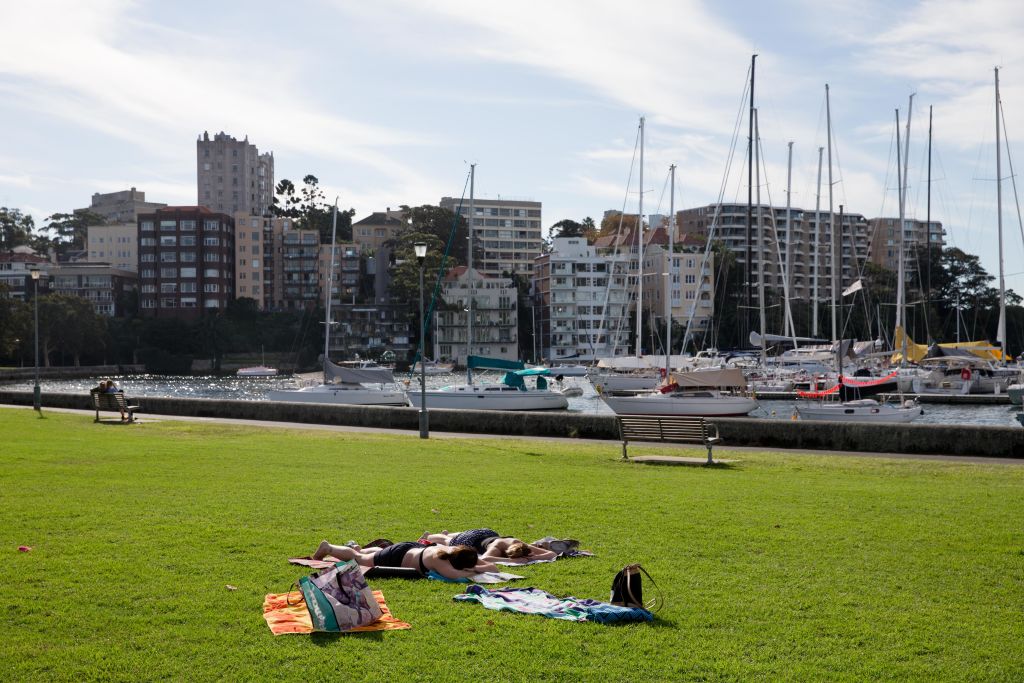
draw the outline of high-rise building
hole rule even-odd
[[[259,216],[268,215],[273,202],[274,190],[274,160],[272,152],[263,154],[246,138],[240,141],[222,131],[211,138],[206,131],[197,141],[197,190],[198,204],[214,211],[233,215],[238,212]]]
[[[467,360],[467,348],[472,355],[518,361],[518,291],[511,278],[489,276],[475,270],[471,274],[465,265],[449,269],[442,282],[441,297],[451,307],[438,310],[435,316],[434,359],[450,361],[465,367]],[[471,298],[473,319],[472,342],[471,348],[467,345],[469,331],[468,320]]]
[[[534,259],[542,253],[541,214],[542,206],[541,202],[532,201],[478,198],[474,199],[474,215],[469,223],[473,233],[474,255],[473,268],[489,276],[514,275],[529,275],[533,271]],[[469,201],[465,199],[443,197],[440,203],[441,208],[460,214],[469,219]]]
[[[530,313],[535,329],[539,356],[549,361],[574,360],[592,361],[602,357],[624,355],[629,352],[629,320],[634,276],[629,273],[630,254],[624,253],[602,255],[583,238],[553,238],[550,251],[536,258],[532,281],[534,311]]]
[[[705,258],[703,249],[691,247],[677,247],[668,263],[668,247],[653,243],[644,250],[644,293],[643,297],[644,317],[659,321],[660,326],[664,326],[666,311],[666,298],[670,298],[671,316],[674,324],[685,327],[689,321],[691,336],[703,335],[709,328],[714,310],[714,260],[712,252]],[[673,340],[673,349],[678,348],[683,340],[678,338]]]
[[[894,272],[898,272],[899,260],[900,238],[898,228],[899,218],[873,218],[868,221],[869,243],[868,252],[870,261]],[[909,279],[916,272],[918,264],[913,255],[917,249],[930,245],[941,250],[945,245],[945,232],[941,222],[933,221],[929,224],[925,221],[904,218],[904,235],[905,271]]]
[[[317,230],[296,230],[294,221],[289,218],[251,215],[240,212],[235,215],[235,251],[236,261],[235,274],[236,296],[255,299],[260,310],[296,310],[315,306],[321,297],[320,273],[317,260],[320,247],[320,238]]]
[[[103,217],[108,225],[117,224],[127,224],[136,225],[137,218],[140,213],[148,213],[165,206],[167,204],[155,202],[146,202],[144,191],[138,191],[134,186],[129,190],[107,193],[93,193],[89,207],[74,210],[74,213],[90,212]]]
[[[401,210],[392,211],[389,206],[384,212],[374,212],[369,216],[352,224],[352,239],[360,248],[363,253],[375,253],[379,251],[385,242],[395,237],[398,231],[406,225],[405,218],[405,212]]]
[[[143,315],[165,317],[198,318],[206,310],[225,308],[234,297],[235,270],[234,221],[231,216],[199,206],[171,206],[146,214],[139,214],[138,223],[140,306]]]

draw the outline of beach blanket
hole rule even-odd
[[[488,609],[540,615],[548,618],[580,622],[591,621],[602,623],[611,623],[653,621],[653,614],[645,609],[621,607],[590,599],[580,599],[572,597],[559,598],[538,588],[510,588],[489,590],[477,585],[467,586],[465,593],[454,596],[455,601],[476,602]]]
[[[294,591],[281,594],[266,594],[263,606],[264,617],[273,635],[296,633],[308,634],[314,631],[307,607],[301,592]],[[345,633],[410,629],[411,625],[394,617],[385,602],[381,591],[375,589],[372,593],[383,613],[381,617],[370,624],[352,629]]]

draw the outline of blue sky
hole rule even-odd
[[[677,207],[700,205],[717,199],[751,54],[757,52],[760,129],[765,155],[764,197],[784,205],[786,143],[794,140],[793,204],[810,209],[814,204],[817,147],[824,144],[824,83],[830,83],[836,148],[835,203],[870,217],[897,212],[892,145],[894,108],[906,114],[908,94],[916,92],[911,135],[908,216],[925,217],[925,153],[928,105],[935,105],[932,216],[946,223],[950,242],[980,256],[988,271],[996,272],[993,66],[999,66],[1011,148],[1024,133],[1024,4],[1007,0],[902,2],[852,1],[705,2],[684,0],[477,3],[457,1],[166,2],[107,0],[80,2],[1,0],[0,42],[0,205],[22,208],[37,218],[87,205],[91,194],[138,187],[153,201],[195,203],[195,138],[205,130],[249,137],[262,151],[274,151],[277,179],[316,174],[329,195],[363,214],[402,204],[436,203],[443,195],[460,196],[470,161],[478,163],[477,194],[542,200],[545,228],[561,218],[599,217],[605,209],[636,206],[636,184],[627,200],[626,185],[639,115],[648,116],[645,212],[668,211],[663,191],[669,163],[677,163]],[[1009,180],[1004,183],[1004,236],[1008,285],[1024,293],[1024,250]],[[725,200],[746,199],[745,173],[738,158],[726,183]]]

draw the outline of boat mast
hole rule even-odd
[[[644,250],[643,237],[643,191],[644,147],[644,132],[645,118],[641,115],[639,125],[640,141],[639,188],[639,202],[638,215],[636,227],[637,239],[637,290],[635,355],[638,359],[641,355],[642,331],[643,270],[643,254]]]
[[[331,324],[331,302],[335,269],[336,232],[337,222],[337,210],[338,198],[336,198],[333,211],[330,268],[327,279],[327,284],[325,296],[325,334],[323,362],[323,383],[328,384],[328,377],[329,349]]]
[[[743,334],[750,329],[750,312],[752,308],[752,289],[751,285],[752,257],[752,233],[753,171],[755,99],[755,70],[757,53],[751,56],[751,68],[748,134],[748,194],[746,232],[745,282],[746,296],[746,306],[743,318],[746,329]]]
[[[897,289],[898,293],[897,326],[903,326],[903,339],[901,351],[901,367],[906,366],[907,342],[906,317],[905,254],[905,211],[908,177],[907,179],[908,167],[909,143],[912,114],[913,94],[910,94],[905,138],[903,142],[902,171],[902,177],[900,181],[899,204],[899,256]],[[897,136],[899,126],[897,109]],[[899,148],[899,138],[897,138],[897,148]]]
[[[931,340],[929,317],[931,272],[931,186],[932,158],[933,106],[929,105],[928,151],[927,184],[926,223],[926,266],[924,319],[926,328],[926,339]]]
[[[466,358],[467,370],[467,384],[472,385],[472,369],[469,360],[472,353],[473,321],[473,301],[474,297],[473,284],[473,240],[475,213],[474,191],[475,175],[475,163],[471,164],[469,212],[468,228],[467,271],[468,290],[467,315],[467,354]]]
[[[818,337],[819,333],[818,306],[819,300],[819,288],[820,250],[819,243],[820,223],[821,183],[822,159],[824,148],[819,145],[819,154],[817,178],[817,187],[815,217],[815,224],[813,236],[813,246],[812,250],[813,266],[812,291],[812,337]]]
[[[835,318],[838,301],[835,295],[837,287],[837,262],[835,259],[839,234],[833,231],[832,238],[833,266],[833,325],[835,325]],[[839,383],[842,384],[842,345],[834,334],[833,338],[835,342],[835,359]],[[839,227],[841,232],[844,213],[844,209],[843,205],[839,205]]]
[[[666,322],[666,348],[665,371],[665,380],[667,384],[671,373],[672,327],[672,293],[675,287],[672,280],[674,252],[675,212],[674,208],[675,176],[676,164],[670,164],[670,182],[671,186],[670,197],[670,209],[668,255],[666,263],[667,279],[665,312]],[[696,305],[696,296],[693,304]]]
[[[766,367],[766,318],[764,274],[765,268],[762,211],[760,192],[760,156],[758,112],[755,108],[754,114],[755,130],[755,171],[757,210],[758,271],[758,287],[760,338],[761,346],[760,358],[762,368]]]
[[[784,278],[783,282],[785,307],[784,312],[784,335],[787,330],[793,338],[794,349],[796,346],[796,332],[790,304],[791,274],[791,266],[793,237],[791,203],[791,188],[792,166],[793,141],[788,141],[787,179],[786,232],[786,250]]]
[[[1000,123],[999,67],[994,68],[995,80],[996,130],[996,167],[997,201],[998,250],[999,262],[999,318],[997,332],[997,341],[1000,346],[1000,365],[1006,366],[1006,309],[1004,263],[1002,215],[1001,168]]]
[[[836,251],[835,230],[835,223],[833,209],[832,145],[830,106],[830,92],[829,85],[825,84],[826,98],[827,143],[828,173],[829,217],[829,233],[831,244],[831,296],[832,304],[831,327],[831,338],[834,343],[838,341],[837,316],[838,273],[840,265]],[[841,367],[837,367],[837,371],[841,373]]]

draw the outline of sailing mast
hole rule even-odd
[[[1001,168],[1000,123],[999,67],[994,68],[995,78],[996,132],[996,167],[997,201],[998,250],[999,264],[999,318],[997,332],[997,342],[1000,346],[1000,365],[1006,366],[1006,309],[1004,263],[1002,215]]]
[[[790,298],[791,278],[792,245],[794,240],[792,224],[791,195],[793,141],[788,141],[787,179],[786,232],[786,248],[784,278],[783,277],[785,307],[784,312],[784,334],[788,331],[793,340],[794,348],[797,346],[795,326],[791,310]]]
[[[670,181],[671,185],[670,198],[670,210],[668,256],[666,263],[666,268],[668,276],[665,295],[666,299],[666,348],[665,371],[665,381],[668,382],[672,370],[671,365],[672,335],[672,294],[674,287],[672,280],[674,253],[675,212],[674,208],[675,176],[676,164],[670,164]],[[696,306],[696,297],[694,303]]]
[[[763,230],[762,209],[760,193],[760,156],[758,112],[755,108],[754,112],[755,168],[757,210],[758,271],[758,287],[760,338],[761,353],[760,358],[762,368],[766,367],[766,316],[764,275],[765,267]]]
[[[638,359],[641,355],[642,329],[643,269],[643,254],[644,250],[643,237],[643,191],[644,147],[644,132],[645,118],[641,116],[639,125],[640,135],[639,195],[639,201],[638,216],[636,228],[637,236],[637,287],[635,355]]]
[[[755,100],[755,70],[757,53],[751,56],[751,68],[748,134],[748,192],[746,234],[745,279],[746,297],[746,307],[743,319],[746,328],[743,333],[748,332],[750,327],[749,318],[752,305],[751,273],[752,269],[752,235],[753,169]]]
[[[333,211],[330,268],[327,280],[327,284],[325,296],[325,333],[323,363],[323,384],[328,384],[328,373],[330,332],[332,323],[331,320],[331,301],[335,271],[336,230],[337,224],[337,210],[338,198],[336,198]]]
[[[901,367],[906,366],[907,342],[906,317],[905,256],[905,208],[907,188],[907,180],[910,130],[912,117],[912,107],[914,94],[910,94],[905,138],[903,142],[902,173],[899,191],[899,254],[897,292],[898,305],[897,312],[897,327],[903,327],[903,341],[901,351]],[[898,109],[897,111],[897,135],[899,134]],[[899,155],[899,138],[897,137],[897,152]]]
[[[469,166],[471,170],[470,181],[469,218],[468,223],[467,279],[469,289],[467,311],[467,353],[466,357],[467,369],[467,384],[472,386],[472,369],[469,360],[472,353],[473,323],[473,302],[474,298],[473,281],[473,239],[475,215],[474,190],[475,176],[475,162]],[[420,360],[425,362],[425,358]]]
[[[821,179],[823,147],[819,146],[819,154],[817,178],[817,186],[815,216],[815,224],[813,236],[813,246],[812,250],[813,264],[812,295],[812,337],[818,337],[819,333],[818,307],[819,299],[819,288],[820,252],[819,241],[820,227]]]
[[[932,156],[933,106],[929,105],[928,151],[927,184],[926,225],[926,268],[924,317],[926,329],[926,338],[931,340],[929,317],[931,274],[931,188]]]
[[[831,338],[834,343],[838,343],[837,312],[837,299],[839,283],[838,275],[840,264],[836,249],[836,242],[834,237],[835,229],[835,217],[833,211],[832,145],[830,105],[830,94],[829,85],[825,84],[826,104],[827,140],[829,213],[829,232],[831,244],[831,294],[832,304],[831,327]],[[842,373],[842,367],[837,365],[837,372]]]

